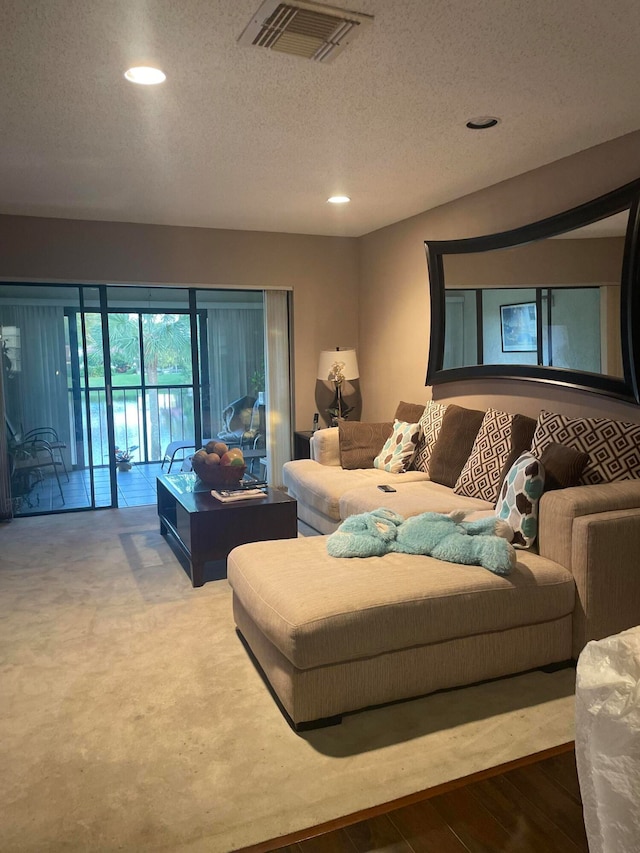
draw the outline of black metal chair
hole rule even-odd
[[[57,469],[65,463],[56,458],[53,447],[45,440],[37,437],[33,437],[26,441],[12,442],[9,447],[9,452],[12,459],[12,489],[18,497],[28,496],[36,484],[43,481],[48,470],[52,472],[56,480],[63,505],[65,504],[65,499]]]
[[[60,465],[64,471],[68,483],[69,481],[69,476],[64,457],[62,451],[66,449],[67,445],[59,439],[58,433],[51,427],[41,427],[30,430],[21,437],[21,442],[28,442],[34,440],[41,440],[46,442],[51,450],[54,454],[56,460],[56,464]]]

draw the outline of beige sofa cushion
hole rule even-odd
[[[574,583],[571,574],[553,562],[532,553],[518,554],[518,564],[508,577],[501,577],[476,566],[451,565],[429,557],[393,553],[380,557],[357,559],[334,559],[326,553],[326,536],[245,544],[233,550],[228,559],[228,580],[235,594],[260,630],[298,670],[382,654],[391,651],[556,620],[571,614],[574,604]]]
[[[352,515],[373,510],[382,506],[389,508],[406,518],[426,512],[448,513],[454,510],[464,509],[470,513],[482,511],[493,514],[494,506],[489,502],[454,494],[451,488],[432,482],[400,482],[394,481],[393,486],[398,490],[394,493],[383,493],[373,484],[362,485],[343,494],[339,502],[340,517],[343,520]]]
[[[339,440],[339,427],[329,427],[327,428],[319,429],[310,437],[310,458],[320,464],[341,467]]]
[[[312,508],[337,521],[340,520],[339,500],[344,493],[360,485],[388,483],[395,486],[399,482],[408,482],[412,480],[428,480],[428,475],[417,471],[411,471],[399,474],[393,474],[373,468],[363,469],[345,470],[337,466],[320,464],[312,460],[296,460],[283,464],[283,481],[290,494]]]

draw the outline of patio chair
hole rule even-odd
[[[10,447],[15,447],[21,444],[28,444],[35,440],[41,440],[46,442],[53,453],[56,462],[64,471],[68,483],[69,481],[69,476],[65,460],[62,451],[67,449],[67,444],[61,441],[57,432],[53,427],[45,426],[32,429],[25,432],[22,426],[19,432],[6,415],[5,416],[8,443]]]
[[[55,477],[63,505],[65,504],[65,499],[57,469],[63,464],[54,454],[54,450],[46,440],[34,437],[29,440],[10,444],[9,451],[12,461],[11,469],[12,473],[12,492],[14,489],[19,497],[27,497],[37,483],[44,480],[46,471],[50,471]]]
[[[224,428],[215,436],[215,440],[223,442],[229,447],[238,447],[251,457],[260,455],[253,452],[264,445],[264,405],[258,405],[256,398],[246,395],[230,403],[223,411],[223,418]],[[174,461],[186,461],[185,450],[196,450],[195,439],[181,439],[169,443],[165,449],[160,470],[164,470],[165,463],[168,463],[167,473],[170,473]],[[202,438],[202,446],[206,445],[212,439]],[[176,456],[182,451],[182,456],[176,460]],[[187,468],[181,470],[191,470],[189,465]]]
[[[251,446],[254,436],[251,432],[251,424],[256,398],[246,395],[230,403],[223,411],[223,428],[217,435],[217,440],[224,442],[230,447],[238,447],[243,448]]]
[[[56,430],[51,427],[40,427],[28,431],[21,438],[22,442],[28,442],[34,440],[41,440],[46,442],[53,453],[57,464],[61,466],[65,474],[67,483],[69,480],[69,475],[62,451],[67,448],[67,444],[61,441]]]
[[[181,451],[192,449],[195,450],[195,440],[182,439],[176,441],[170,442],[167,446],[165,450],[161,464],[161,470],[164,470],[165,463],[168,462],[168,466],[167,473],[170,473],[177,454]],[[185,458],[184,452],[181,458]]]

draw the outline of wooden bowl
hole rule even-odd
[[[211,465],[203,464],[194,457],[192,460],[192,468],[200,480],[208,485],[225,487],[235,485],[241,481],[247,469],[245,465],[238,466],[234,465],[227,466],[223,465]]]

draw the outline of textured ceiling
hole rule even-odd
[[[0,213],[319,234],[360,235],[568,155],[640,128],[640,102],[636,89],[640,74],[640,4],[633,0],[333,0],[337,4],[376,16],[373,24],[329,65],[242,45],[236,42],[261,0],[0,0]],[[156,64],[168,74],[166,84],[140,88],[124,81],[123,72],[133,64]],[[503,119],[494,130],[467,131],[465,121],[485,114]],[[339,207],[325,203],[328,195],[348,193],[353,203]]]

